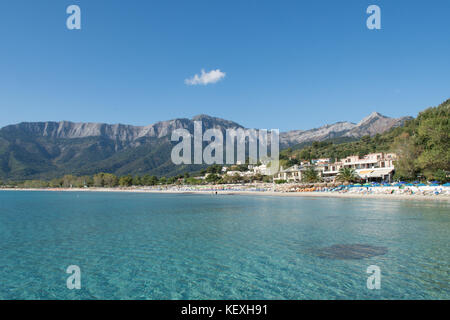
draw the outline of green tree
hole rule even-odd
[[[396,171],[395,175],[396,179],[407,180],[411,180],[415,179],[419,171],[419,169],[416,164],[417,158],[420,153],[420,149],[416,145],[413,138],[406,131],[398,136],[394,139],[393,148],[394,151],[397,155],[397,160],[395,164]]]
[[[163,177],[160,178],[159,181],[160,184],[163,185],[167,184],[167,178],[163,176]]]
[[[263,181],[264,177],[264,176],[258,173],[254,175],[251,178],[252,181]]]
[[[89,187],[93,186],[93,177],[89,176],[83,176],[79,178],[80,182],[80,187],[84,187],[85,186]]]
[[[132,185],[133,181],[133,177],[130,175],[126,175],[128,176],[122,176],[119,180],[119,185],[122,187],[128,187]]]
[[[214,165],[209,166],[206,170],[207,173],[211,173],[220,174],[222,169],[222,166],[218,164],[214,164]]]
[[[314,166],[311,166],[306,169],[306,170],[302,172],[302,182],[311,183],[319,182],[321,180],[319,174],[319,173]]]
[[[338,173],[337,178],[336,176],[337,181],[344,182],[354,182],[360,179],[354,168],[341,168]]]
[[[137,175],[135,175],[132,180],[132,185],[134,186],[138,186],[142,185],[142,183],[141,178]]]
[[[84,178],[82,177],[74,177],[72,181],[72,187],[76,188],[80,188],[84,187]]]
[[[309,161],[311,159],[310,154],[310,150],[307,148],[305,148],[300,151],[299,156],[300,159]]]
[[[142,176],[141,181],[142,185],[144,186],[148,186],[152,185],[150,183],[151,176],[148,174],[146,174]]]
[[[371,142],[371,137],[368,135],[361,137],[361,141],[362,143],[367,145],[368,144]]]
[[[192,177],[188,177],[190,178],[185,179],[185,183],[189,185],[198,185],[202,183],[202,180],[201,179],[197,179]]]
[[[49,183],[49,186],[53,188],[60,188],[62,185],[62,179],[60,178],[56,178],[52,179]]]
[[[47,181],[37,180],[27,180],[23,182],[22,187],[25,188],[47,188],[49,184],[48,183]]]
[[[65,175],[62,180],[62,187],[65,188],[70,188],[74,187],[75,181],[76,179],[77,178],[72,175]]]
[[[97,173],[99,174],[95,174],[93,178],[93,186],[96,187],[102,187],[104,186],[104,182],[103,177],[104,177],[104,173]]]
[[[153,186],[157,184],[158,182],[158,178],[155,176],[151,176],[147,174],[142,177],[142,184],[146,186]]]
[[[439,181],[441,183],[446,183],[449,179],[447,177],[447,172],[445,170],[439,169],[440,170],[435,171],[433,175],[433,180]]]
[[[175,177],[169,177],[167,180],[167,184],[174,184],[177,180],[177,178]]]
[[[438,170],[450,170],[450,100],[448,100],[436,108],[430,108],[420,113],[417,119],[418,122],[416,140],[416,144],[420,145],[423,149],[423,150],[417,159],[417,164],[426,176],[431,177]]]
[[[151,176],[150,181],[150,185],[154,185],[158,184],[158,178],[155,176]]]
[[[221,178],[217,174],[213,173],[212,173],[208,175],[205,180],[209,183],[217,183]]]
[[[103,181],[102,184],[102,185],[109,188],[116,187],[119,183],[119,179],[114,174],[106,173],[102,176]]]
[[[244,172],[248,171],[248,165],[246,164],[242,164],[237,166],[237,171]],[[218,173],[220,173],[219,171]]]

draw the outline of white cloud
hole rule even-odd
[[[212,70],[208,72],[206,72],[202,69],[200,75],[196,74],[191,78],[185,79],[185,84],[188,85],[206,85],[217,82],[224,78],[226,75],[226,73],[220,71],[220,69]]]

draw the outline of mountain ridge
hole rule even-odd
[[[170,141],[170,135],[173,130],[183,128],[193,133],[194,121],[201,120],[204,129],[217,128],[223,131],[230,128],[245,128],[236,122],[200,113],[191,119],[183,118],[161,121],[145,126],[136,126],[124,124],[89,123],[68,121],[24,122],[6,126],[0,129],[0,179],[27,179],[60,176],[64,174],[73,174],[80,175],[107,172],[118,174],[138,174],[149,173],[157,175],[172,175],[182,170],[189,171],[198,170],[199,166],[176,166],[170,162],[171,149],[175,143]],[[322,141],[335,138],[354,138],[381,133],[393,127],[401,125],[411,117],[390,118],[377,113],[372,113],[357,124],[343,121],[308,130],[296,130],[280,133],[280,147],[284,148],[311,141]]]
[[[245,127],[233,121],[228,120],[203,114],[199,114],[190,119],[186,118],[179,118],[163,121],[159,121],[149,125],[139,126],[120,123],[112,124],[97,122],[74,122],[65,120],[61,121],[29,122],[23,122],[16,124],[8,125],[0,129],[8,131],[14,129],[27,130],[34,133],[55,138],[80,138],[105,135],[112,139],[113,137],[122,140],[135,140],[144,137],[162,137],[171,133],[171,130],[181,128],[190,129],[190,121],[208,121],[214,124],[220,123],[220,125],[227,124],[225,127],[230,128],[245,128]],[[384,123],[385,127],[380,127],[379,130],[385,130],[397,125],[401,125],[404,121],[412,119],[412,117],[391,118],[383,115],[377,112],[373,112],[356,124],[348,121],[341,121],[315,128],[304,130],[292,130],[279,133],[286,136],[292,133],[301,134],[308,132],[318,132],[324,129],[335,129],[334,132],[350,130],[378,121],[389,122],[388,124]],[[375,130],[371,130],[373,134],[380,133]]]

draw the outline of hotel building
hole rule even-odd
[[[397,157],[394,153],[372,153],[363,157],[355,156],[349,156],[336,162],[332,162],[331,159],[322,159],[312,160],[311,162],[319,172],[319,174],[325,182],[335,182],[338,173],[341,168],[353,168],[363,181],[384,181],[389,182],[391,181],[395,170],[394,163]],[[285,180],[289,182],[302,182],[302,171],[306,170],[310,165],[303,165],[295,165],[287,169],[281,168],[280,172],[274,177],[274,180]]]

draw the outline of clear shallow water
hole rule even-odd
[[[368,299],[450,299],[450,205],[445,203],[379,200],[272,197],[98,193],[15,192],[0,191],[0,299]],[[66,268],[70,265],[79,265],[82,273],[82,290],[69,290],[66,286]],[[366,268],[375,264],[381,268],[381,290],[368,290]],[[358,250],[365,250],[365,246],[373,246],[376,250],[368,251],[378,255],[359,258],[354,252],[342,251],[347,245],[355,245]]]

